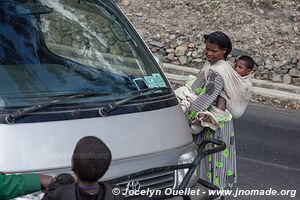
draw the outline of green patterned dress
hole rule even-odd
[[[221,152],[207,157],[202,160],[200,164],[200,177],[212,183],[217,186],[221,189],[231,189],[237,181],[236,158],[235,136],[234,135],[233,120],[228,121],[222,122],[220,124],[220,128],[214,131],[208,128],[205,129],[199,134],[196,142],[201,142],[201,140],[208,138],[213,138],[221,140],[226,143],[226,149]],[[198,74],[197,78],[192,85],[192,90],[199,96],[192,104],[190,109],[187,113],[187,119],[192,120],[196,113],[200,111],[206,111],[211,105],[215,105],[218,98],[220,94],[223,89],[223,81],[221,76],[216,72],[212,70],[209,70],[206,77],[204,72],[202,71]]]

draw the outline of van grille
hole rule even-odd
[[[168,188],[173,188],[175,183],[174,172],[175,171],[171,171],[166,172],[160,172],[154,173],[150,175],[141,176],[137,178],[116,184],[122,191],[125,191],[127,187],[127,184],[132,181],[136,181],[140,183],[140,190],[147,190],[148,188],[151,190],[162,190]],[[132,199],[135,197],[131,196],[126,196],[126,199]]]

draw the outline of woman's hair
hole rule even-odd
[[[207,43],[207,42],[218,45],[221,49],[227,48],[225,49],[227,49],[224,55],[224,59],[226,60],[228,56],[232,49],[232,44],[229,37],[224,33],[219,31],[217,31],[207,35],[206,34],[202,37],[204,38],[204,42]]]

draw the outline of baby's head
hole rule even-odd
[[[79,179],[84,182],[97,182],[104,174],[108,169],[110,165],[111,161],[111,153],[109,149],[99,138],[92,136],[88,136],[79,140],[74,150],[72,158],[72,169],[76,175],[78,180]]]
[[[236,61],[234,65],[234,69],[239,75],[243,77],[244,76],[249,75],[252,70],[254,67],[255,63],[253,59],[249,56],[243,56],[239,57]]]

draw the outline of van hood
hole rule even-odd
[[[190,143],[192,140],[191,132],[186,119],[179,105],[159,110],[112,116],[62,121],[35,123],[11,124],[13,125],[3,124],[0,125],[0,170],[6,172],[18,172],[37,171],[55,169],[69,167],[71,162],[71,156],[78,140],[85,136],[91,135],[101,138],[108,146],[111,149],[113,161],[152,154],[180,147]]]

